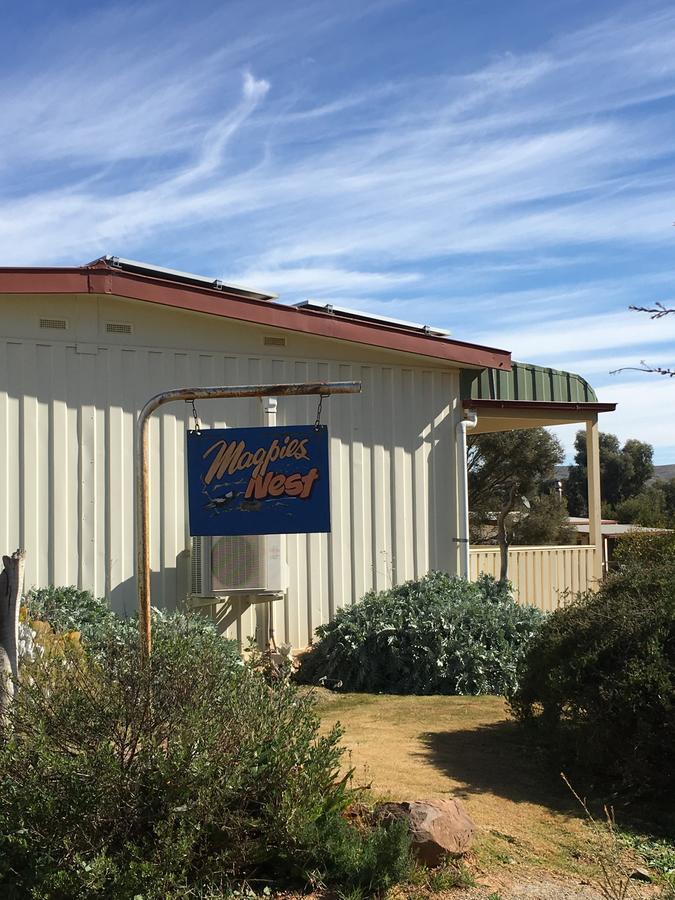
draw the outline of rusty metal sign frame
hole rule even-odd
[[[152,650],[151,615],[150,561],[149,439],[149,417],[161,406],[171,402],[215,399],[320,395],[322,397],[337,394],[351,394],[360,393],[362,388],[361,382],[313,382],[238,386],[180,388],[162,392],[150,398],[139,413],[136,434],[136,522],[137,590],[141,646],[144,659],[149,658]]]

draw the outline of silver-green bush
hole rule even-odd
[[[542,623],[545,615],[534,608],[517,604],[507,587],[484,575],[475,583],[436,572],[418,581],[411,581],[387,591],[367,594],[359,603],[339,611],[332,622],[317,628],[318,643],[304,658],[298,677],[300,681],[351,691],[422,694],[507,694],[515,690],[518,665],[531,639]]]

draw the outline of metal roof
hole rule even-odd
[[[601,530],[603,537],[619,537],[627,534],[636,533],[650,533],[659,534],[670,533],[672,529],[652,527],[647,527],[634,524],[630,524],[612,523],[608,524],[602,523]],[[590,534],[590,526],[587,524],[579,524],[571,523],[572,527],[580,534]]]
[[[104,258],[83,267],[0,267],[0,294],[29,294],[52,295],[56,303],[59,297],[68,294],[105,294],[244,322],[248,324],[359,344],[435,360],[454,367],[497,368],[508,370],[511,364],[510,353],[506,350],[460,341],[386,322],[377,322],[359,317],[337,316],[324,310],[295,307],[270,301],[274,295],[265,295],[205,279],[185,273],[162,270],[127,260],[122,266]]]
[[[579,375],[560,370],[514,361],[510,371],[487,369],[480,372],[473,370],[463,370],[461,378],[462,399],[466,400],[515,401],[557,403],[598,403],[597,397],[595,392],[588,382]]]

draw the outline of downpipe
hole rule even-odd
[[[469,533],[469,507],[468,484],[467,447],[467,430],[476,427],[478,420],[477,412],[471,409],[465,411],[465,418],[456,424],[456,448],[458,464],[461,468],[459,480],[459,501],[458,505],[459,515],[459,535],[455,539],[459,545],[459,576],[469,579],[469,562],[470,556]]]

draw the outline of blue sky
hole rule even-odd
[[[641,363],[675,364],[675,316],[655,322],[626,308],[660,300],[675,305],[673,254],[675,247],[675,6],[671,3],[546,0],[389,0],[326,2],[164,2],[128,4],[5,0],[0,31],[0,264],[81,264],[105,252],[210,275],[279,293],[283,302],[312,298],[446,327],[458,338],[507,348],[519,359],[581,372],[620,411],[604,418],[603,429],[653,442],[659,463],[675,462],[675,380],[632,372],[611,376],[609,370]],[[569,447],[573,428],[559,432]]]

